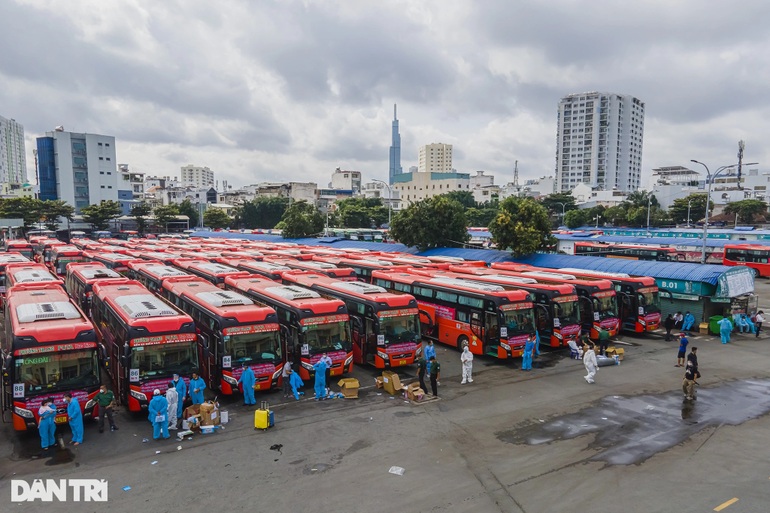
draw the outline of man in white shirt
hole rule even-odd
[[[758,338],[761,330],[762,324],[764,321],[764,315],[763,311],[759,310],[755,316],[755,320],[754,321],[756,328],[756,338]]]

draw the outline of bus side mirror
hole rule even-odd
[[[363,324],[360,319],[360,318],[351,316],[350,318],[353,329],[359,332],[363,332]]]

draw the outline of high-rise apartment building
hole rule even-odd
[[[418,172],[427,172],[452,173],[452,144],[434,143],[420,147],[419,151]]]
[[[0,183],[6,183],[23,184],[27,182],[27,175],[25,150],[24,129],[22,125],[18,123],[13,119],[6,119],[0,115]]]
[[[395,175],[402,174],[403,170],[401,164],[401,140],[399,130],[399,122],[397,118],[397,107],[394,103],[394,119],[392,123],[392,142],[390,149],[389,184],[393,184]]]
[[[214,187],[214,172],[207,167],[201,167],[190,165],[181,168],[181,175],[180,180],[183,187],[190,187],[203,188]]]
[[[111,136],[65,132],[60,126],[54,132],[46,132],[46,136],[37,138],[37,152],[40,193],[40,200],[62,200],[75,207],[77,214],[86,206],[107,200],[118,201],[120,182],[116,159],[115,138]]]
[[[634,191],[640,188],[645,104],[635,97],[610,93],[590,92],[570,95],[560,99],[558,118],[556,166],[557,192],[568,192],[581,183],[605,190]]]

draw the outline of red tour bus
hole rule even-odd
[[[677,250],[669,247],[639,245],[617,244],[608,244],[596,242],[586,242],[574,242],[574,255],[603,257],[624,259],[654,261],[678,261]]]
[[[12,240],[6,240],[5,245],[5,251],[9,253],[17,253],[22,255],[30,261],[34,259],[34,249],[32,244],[27,241],[23,239],[14,239]]]
[[[298,285],[345,302],[351,319],[354,364],[369,364],[379,368],[393,368],[413,364],[422,352],[418,304],[412,295],[401,293],[392,293],[381,287],[365,283],[336,280],[327,276],[305,271],[291,271],[283,274],[284,283]]]
[[[6,290],[6,268],[8,264],[23,263],[32,263],[29,259],[18,253],[0,253],[0,294],[5,294]]]
[[[357,275],[353,269],[348,267],[339,267],[331,263],[318,261],[306,260],[298,260],[287,258],[271,258],[265,260],[279,265],[283,265],[292,269],[306,271],[327,276],[342,281],[358,281]]]
[[[7,265],[5,270],[6,276],[6,286],[8,291],[14,286],[25,283],[50,283],[57,284],[64,288],[64,282],[61,278],[54,276],[44,264],[38,263],[13,263]]]
[[[58,276],[62,277],[66,275],[67,265],[74,262],[84,262],[87,260],[80,249],[72,245],[53,246],[51,249],[50,259],[47,261],[52,273],[54,273]]]
[[[179,374],[187,383],[192,372],[198,369],[198,344],[194,322],[190,317],[151,293],[137,281],[129,280],[121,283],[98,282],[93,285],[92,317],[116,392],[117,397],[132,411],[147,410],[154,389],[165,390],[174,373]]]
[[[283,272],[290,271],[292,268],[285,265],[269,262],[244,259],[237,259],[233,260],[223,260],[225,263],[242,271],[246,271],[247,273],[259,275],[267,279],[274,281],[281,281]]]
[[[194,319],[202,340],[201,375],[211,388],[230,396],[239,389],[238,381],[246,365],[253,370],[256,380],[256,390],[269,390],[278,386],[283,367],[283,361],[278,320],[275,310],[234,291],[224,291],[207,281],[196,276],[165,278],[160,294]]]
[[[128,270],[128,263],[136,259],[131,256],[114,252],[96,252],[91,250],[83,252],[88,261],[99,262],[103,264],[107,267],[121,274],[125,275]]]
[[[72,299],[74,299],[83,311],[90,316],[91,303],[93,292],[93,284],[99,281],[127,281],[127,279],[114,271],[97,262],[75,262],[67,265],[67,274],[65,280],[65,288]]]
[[[3,386],[2,401],[4,410],[11,410],[13,426],[16,431],[35,430],[39,420],[37,413],[43,399],[48,398],[54,400],[57,410],[55,424],[67,423],[66,405],[63,400],[64,393],[68,392],[78,399],[85,418],[94,418],[94,399],[100,384],[97,354],[97,340],[93,325],[59,285],[45,283],[17,284],[7,293],[5,313],[5,336],[2,342]]]
[[[345,303],[341,300],[324,298],[316,292],[297,286],[285,286],[256,275],[246,277],[228,277],[225,281],[227,289],[240,292],[275,309],[282,327],[287,359],[296,365],[295,369],[303,380],[307,380],[314,376],[313,367],[325,353],[333,360],[329,375],[333,377],[353,372],[353,352],[350,335],[349,316]]]
[[[426,270],[425,274],[418,274],[416,269],[406,272],[373,271],[372,276],[374,284],[389,290],[413,295],[417,300],[423,325],[423,336],[461,350],[467,343],[471,352],[478,355],[486,355],[501,359],[514,358],[522,355],[527,339],[535,333],[533,301],[527,291],[515,290],[506,290],[501,286],[477,282],[448,275],[436,270]]]
[[[139,281],[145,287],[153,293],[160,294],[162,287],[163,281],[168,278],[190,276],[190,274],[177,268],[157,262],[147,261],[134,261],[129,264],[129,270],[127,274],[130,279]]]
[[[210,282],[219,288],[223,290],[225,278],[229,276],[241,277],[250,275],[250,273],[245,271],[239,270],[233,267],[219,263],[211,262],[203,260],[189,259],[182,258],[174,261],[174,266],[179,268],[190,274],[198,276]]]
[[[770,246],[754,244],[725,244],[724,251],[723,264],[727,266],[744,266],[751,269],[755,277],[759,276],[764,277],[770,276]]]

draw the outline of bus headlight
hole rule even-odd
[[[344,367],[348,367],[352,362],[353,360],[353,356],[351,355],[345,360]]]
[[[313,371],[314,370],[313,366],[308,363],[301,361],[301,367],[309,371]]]
[[[282,372],[282,369],[279,369],[275,371],[272,376],[272,381],[273,381],[277,380],[279,376]]]
[[[234,387],[237,387],[238,383],[236,379],[231,376],[224,374],[223,373],[222,378],[225,382]]]
[[[509,351],[511,350],[511,346],[510,345],[505,343],[501,341],[500,344],[501,347],[506,350]]]
[[[96,403],[96,399],[95,398],[88,401],[85,406],[85,410],[93,409],[95,407]]]
[[[130,396],[140,401],[147,401],[147,399],[146,395],[140,392],[138,392],[132,389],[131,391],[130,389]]]
[[[377,351],[377,355],[384,360],[387,361],[389,360],[387,353],[381,351]],[[346,364],[347,366],[347,361]]]
[[[14,413],[15,413],[20,416],[26,418],[30,418],[34,419],[34,414],[29,410],[17,407],[14,407]]]
[[[422,355],[423,350],[422,346],[420,342],[416,342],[415,358],[421,357]]]

